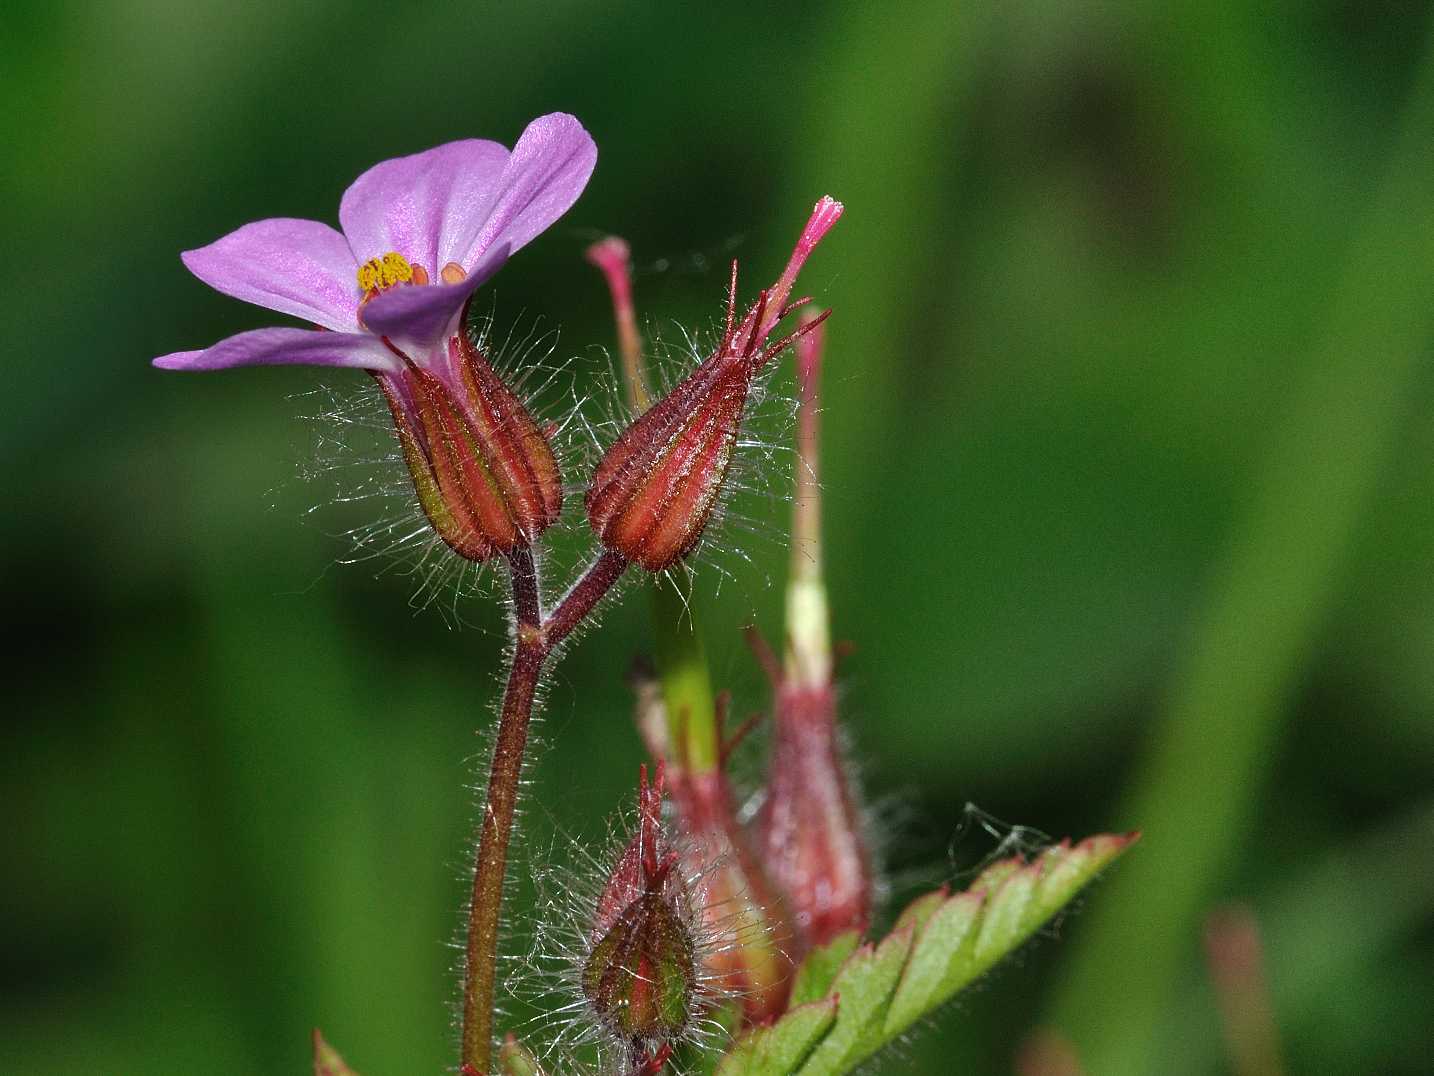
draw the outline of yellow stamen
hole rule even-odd
[[[414,279],[414,269],[403,255],[396,252],[389,252],[379,257],[371,258],[360,266],[357,273],[358,284],[364,293],[382,290]]]

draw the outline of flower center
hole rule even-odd
[[[427,274],[422,267],[413,267],[403,255],[392,251],[370,259],[358,267],[357,276],[358,283],[366,298],[401,283],[427,284]]]

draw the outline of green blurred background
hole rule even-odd
[[[476,776],[504,639],[492,601],[462,600],[463,631],[434,609],[412,610],[413,577],[340,562],[364,507],[333,505],[332,485],[297,478],[312,460],[312,387],[362,393],[362,376],[287,368],[187,377],[150,370],[149,358],[275,321],[192,280],[176,255],[264,215],[334,218],[341,190],[368,164],[462,136],[511,140],[539,112],[572,110],[594,133],[600,161],[584,199],[494,282],[499,327],[541,315],[583,391],[612,336],[603,288],[580,251],[601,230],[632,240],[642,312],[660,326],[711,324],[734,249],[754,286],[775,273],[812,200],[829,191],[849,208],[804,280],[831,307],[825,462],[835,634],[855,641],[844,704],[871,800],[888,803],[889,858],[898,891],[957,875],[992,848],[963,805],[1058,835],[1143,826],[1147,838],[1058,933],[968,997],[880,1072],[1008,1073],[1029,1029],[1054,1022],[1095,1074],[1231,1072],[1199,939],[1209,910],[1237,899],[1258,917],[1289,1072],[1426,1073],[1434,1045],[1434,328],[1434,98],[1427,4],[1406,0],[1244,3],[639,5],[618,3],[214,5],[172,2],[12,4],[0,44],[12,402],[2,431],[11,469],[3,560],[14,634],[6,647],[0,1071],[28,1073],[301,1073],[316,1023],[366,1076],[440,1071],[452,1061],[453,950]],[[530,849],[563,832],[597,840],[641,757],[623,671],[651,643],[647,601],[630,592],[555,677],[528,803]],[[779,628],[783,548],[732,533],[696,592],[718,679],[745,712],[765,701],[738,627]],[[743,510],[761,525],[784,527],[785,506],[756,497]]]

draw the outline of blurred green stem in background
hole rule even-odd
[[[1429,283],[1434,260],[1434,170],[1429,167],[1428,147],[1434,143],[1434,69],[1427,45],[1387,171],[1353,239],[1346,269],[1308,359],[1308,376],[1284,417],[1273,426],[1269,450],[1215,577],[1149,750],[1116,821],[1142,827],[1147,842],[1094,900],[1054,1009],[1052,1024],[1072,1037],[1088,1070],[1110,1076],[1158,1071],[1156,1030],[1174,996],[1177,977],[1197,942],[1199,920],[1253,826],[1253,811],[1294,689],[1335,591],[1342,558],[1395,439],[1409,388],[1425,356],[1434,298]]]
[[[904,8],[897,19],[886,5],[852,5],[825,21],[828,34],[813,50],[824,57],[799,112],[810,117],[809,133],[799,151],[789,201],[800,204],[812,189],[839,190],[848,207],[843,240],[846,264],[863,268],[822,282],[821,303],[841,313],[840,355],[890,355],[886,361],[862,364],[859,383],[828,382],[826,407],[841,407],[842,437],[830,439],[823,449],[825,465],[853,485],[871,472],[882,454],[870,451],[882,432],[900,427],[901,420],[886,412],[902,398],[896,387],[906,375],[898,349],[909,343],[913,325],[927,312],[914,305],[939,265],[911,257],[911,238],[925,233],[954,194],[951,177],[945,172],[957,155],[970,111],[969,103],[1001,24],[997,4],[933,4]],[[844,533],[843,499],[832,497],[827,506],[829,534]],[[862,71],[867,77],[847,82],[831,79],[831,71]],[[870,92],[877,82],[884,92]]]

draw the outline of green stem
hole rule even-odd
[[[672,576],[659,576],[653,580],[653,617],[656,639],[656,661],[666,714],[670,758],[695,774],[708,773],[720,768],[721,748],[716,721],[716,704],[704,644],[691,610]]]

